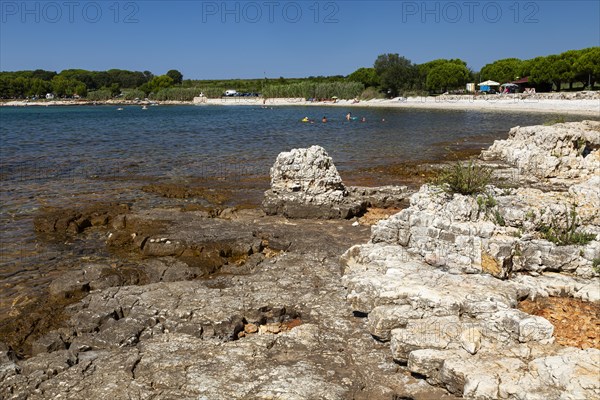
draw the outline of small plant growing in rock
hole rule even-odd
[[[594,258],[592,262],[593,269],[595,273],[600,274],[600,258]]]
[[[497,201],[492,194],[486,192],[487,193],[477,196],[477,201],[479,208],[479,212],[483,212],[487,217],[498,225],[503,226],[507,225],[504,218],[496,207],[498,205]]]
[[[471,195],[483,193],[490,180],[492,173],[492,169],[488,167],[477,164],[472,160],[467,163],[458,162],[453,165],[443,169],[435,179],[434,183],[441,187],[447,192],[452,194],[457,193],[465,195]]]
[[[554,217],[550,225],[541,225],[537,230],[541,233],[543,238],[559,246],[568,245],[584,245],[597,238],[595,234],[581,232],[576,230],[579,226],[577,222],[577,213],[574,205],[570,210],[567,208],[564,219],[564,221]]]
[[[493,214],[496,224],[501,226],[505,226],[506,224],[506,223],[503,216],[500,213],[497,209],[493,211]]]
[[[523,232],[521,228],[518,229],[518,230],[511,233],[511,236],[518,238],[520,238],[523,234]]]

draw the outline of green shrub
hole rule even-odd
[[[374,87],[368,87],[361,93],[360,98],[362,100],[378,99],[382,99],[385,98],[384,94],[380,92]]]
[[[85,97],[89,100],[96,101],[103,101],[111,99],[113,97],[110,89],[102,89],[100,90],[92,91],[88,92],[87,97]]]
[[[470,195],[484,193],[486,186],[489,184],[492,173],[492,169],[488,167],[477,164],[471,160],[467,163],[458,162],[451,166],[444,168],[436,177],[434,183],[450,193],[459,193],[465,195]]]
[[[577,222],[577,213],[574,205],[570,210],[567,208],[564,219],[553,218],[550,225],[540,225],[537,230],[541,233],[543,238],[559,246],[570,245],[585,245],[591,241],[596,239],[596,235],[577,231],[579,226]]]
[[[295,83],[287,84],[269,85],[265,87],[262,92],[263,96],[267,98],[303,98],[308,99],[312,98],[323,99],[330,99],[335,96],[341,99],[352,99],[360,96],[364,89],[364,84],[357,82],[324,82],[318,83],[305,81]]]
[[[494,210],[493,214],[496,224],[500,226],[505,226],[506,224],[506,223],[503,217],[500,213],[498,209]]]
[[[137,89],[130,89],[126,90],[123,90],[123,99],[128,100],[143,99],[147,96],[144,94],[146,93],[141,90]]]
[[[154,100],[165,101],[171,100],[172,101],[192,101],[194,97],[198,97],[201,91],[197,88],[187,88],[171,87],[162,89],[156,93],[152,94],[151,98]]]

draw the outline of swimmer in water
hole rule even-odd
[[[326,116],[323,116],[322,121],[323,123],[327,123],[327,119]]]

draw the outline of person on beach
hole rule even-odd
[[[322,121],[323,123],[327,123],[327,119],[326,116],[323,116]]]

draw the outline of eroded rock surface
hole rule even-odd
[[[151,212],[130,213],[123,223],[112,229],[112,238],[120,231],[131,233],[154,230],[143,242],[164,246],[177,241],[186,249],[204,243],[205,247],[231,237],[248,253],[255,241],[260,245],[252,255],[237,259],[224,257],[218,270],[202,279],[171,282],[165,277],[171,269],[191,268],[185,259],[159,251],[148,253],[138,240],[124,245],[119,250],[129,249],[129,257],[144,271],[157,270],[155,283],[131,286],[119,281],[108,283],[102,277],[118,271],[119,267],[87,264],[78,275],[80,283],[89,286],[89,294],[82,300],[68,307],[66,323],[36,340],[31,347],[36,350],[31,358],[19,359],[7,347],[0,347],[0,392],[4,398],[46,399],[51,398],[133,398],[232,399],[254,398],[383,399],[409,397],[416,399],[455,399],[442,391],[399,371],[386,346],[374,340],[364,328],[365,320],[354,316],[345,302],[345,291],[341,283],[339,257],[351,243],[367,241],[369,227],[351,225],[351,221],[290,221],[277,217],[265,217],[257,213],[222,221],[197,214],[168,210],[155,210]]]
[[[410,207],[375,225],[372,230],[372,241],[406,246],[409,252],[423,257],[426,262],[454,273],[489,273],[501,279],[517,272],[569,271],[586,278],[597,276],[593,270],[594,260],[600,258],[600,243],[597,236],[600,232],[597,222],[598,213],[585,198],[575,197],[569,193],[547,193],[534,189],[498,189],[490,186],[487,193],[476,196],[446,193],[438,187],[425,185],[410,200]],[[574,211],[579,232],[586,233],[595,238],[584,245],[558,245],[544,238],[541,230],[555,224],[565,224]],[[578,199],[582,207],[574,204]]]
[[[368,206],[379,207],[388,207],[397,206],[408,196],[408,189],[404,186],[395,187],[391,186],[379,188],[365,188],[361,187],[347,188],[344,184],[331,158],[321,146],[313,146],[306,149],[295,149],[279,154],[275,163],[271,169],[271,189],[266,192],[263,207],[266,213],[272,215],[281,215],[291,218],[317,218],[326,219],[349,218],[363,214]]]
[[[443,187],[425,185],[410,198],[410,207],[372,227],[371,243],[352,247],[342,258],[347,300],[355,312],[367,316],[369,333],[383,342],[389,342],[392,356],[414,373],[456,395],[477,399],[583,399],[600,397],[600,349],[565,347],[555,343],[554,326],[545,318],[528,314],[516,308],[520,300],[548,296],[569,296],[593,302],[600,302],[600,280],[597,265],[600,260],[598,189],[598,148],[600,123],[588,121],[544,127],[513,128],[507,141],[496,142],[484,156],[494,156],[520,170],[526,181],[549,182],[559,178],[568,191],[545,191],[526,187],[515,189],[489,186],[479,195],[448,194]]]
[[[482,159],[502,159],[516,166],[522,174],[559,181],[583,181],[600,174],[600,121],[595,121],[575,122],[563,123],[547,126],[541,126],[515,127],[510,130],[508,139],[496,141],[489,149],[482,152]]]

